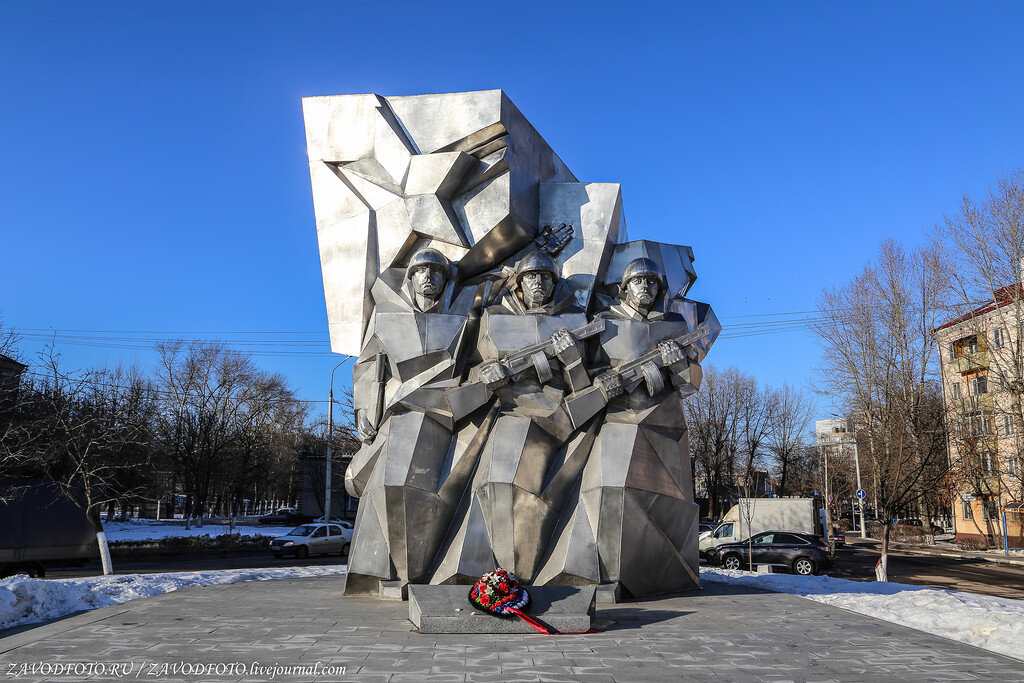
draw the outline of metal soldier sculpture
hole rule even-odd
[[[332,350],[359,356],[353,373],[354,417],[363,445],[346,473],[346,488],[360,499],[345,591],[350,594],[377,594],[383,582],[469,583],[499,566],[534,584],[611,583],[638,597],[697,586],[696,510],[682,400],[700,387],[700,364],[721,328],[709,306],[684,298],[696,277],[689,247],[627,239],[618,184],[579,182],[500,90],[410,97],[363,95],[307,98],[303,101]]]
[[[354,368],[354,401],[356,424],[363,447],[355,456],[346,472],[346,488],[351,495],[361,497],[350,554],[348,581],[354,592],[377,592],[380,581],[393,580],[424,582],[429,578],[429,568],[469,474],[466,468],[443,468],[452,444],[454,425],[445,416],[414,400],[417,389],[430,382],[446,380],[454,375],[455,355],[462,344],[469,307],[456,299],[449,260],[436,249],[425,248],[413,254],[406,269],[385,273],[374,286],[375,309],[366,345]],[[403,279],[397,288],[393,286],[399,273]]]

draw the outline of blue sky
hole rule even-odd
[[[711,302],[726,326],[793,317],[814,307],[819,291],[851,277],[890,235],[912,246],[965,193],[978,193],[1024,160],[1023,5],[1009,2],[800,3],[441,2],[244,1],[188,2],[28,2],[4,0],[0,4],[0,230],[0,309],[7,324],[26,332],[22,351],[33,352],[51,329],[71,366],[153,360],[137,339],[194,334],[252,341],[309,340],[310,345],[261,344],[261,351],[315,352],[327,335],[300,105],[301,96],[372,92],[388,95],[503,88],[582,181],[621,181],[630,236],[693,245],[699,279],[690,296]],[[717,343],[710,361],[738,367],[770,383],[809,384],[819,354],[813,341],[801,330],[742,337],[734,329]],[[262,366],[288,375],[304,399],[324,398],[332,357],[305,354],[260,356]],[[107,340],[78,339],[63,330],[142,331],[150,336],[103,333]]]

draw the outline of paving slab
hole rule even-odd
[[[595,621],[599,634],[550,636],[538,634],[458,635],[415,633],[405,603],[362,597],[343,597],[340,577],[317,577],[191,588],[93,611],[14,633],[0,633],[0,671],[6,679],[24,681],[111,680],[133,678],[164,681],[428,681],[646,681],[675,680],[782,681],[854,681],[877,680],[926,681],[1024,681],[1024,662],[903,627],[788,595],[706,582],[702,591],[654,600],[598,606]],[[107,674],[55,675],[53,664],[106,664]],[[108,668],[115,663],[134,667],[130,676],[112,676]]]
[[[486,613],[471,606],[467,597],[469,587],[461,585],[410,585],[409,590],[409,619],[421,634],[484,634],[537,633],[533,627],[518,617],[504,618]],[[584,633],[590,629],[595,611],[595,586],[541,586],[528,588],[530,602],[523,612],[562,633]]]

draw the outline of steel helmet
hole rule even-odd
[[[517,264],[515,275],[515,281],[518,284],[522,276],[529,272],[543,271],[551,274],[556,283],[559,279],[559,269],[555,260],[547,253],[540,251],[536,251],[528,254]]]
[[[640,257],[629,262],[624,269],[620,285],[620,291],[625,291],[629,281],[640,276],[646,276],[655,278],[658,282],[661,290],[665,290],[665,278],[659,266],[651,259],[644,257]]]
[[[405,275],[407,279],[411,278],[412,273],[415,268],[422,266],[433,266],[439,269],[445,274],[446,280],[451,278],[451,264],[447,257],[437,249],[428,247],[420,250],[413,254],[409,261]]]

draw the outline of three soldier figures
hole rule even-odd
[[[374,309],[354,372],[356,422],[363,445],[346,472],[347,491],[361,498],[350,555],[346,594],[377,594],[381,582],[468,583],[498,567],[512,571],[528,584],[618,584],[634,597],[683,590],[697,586],[697,507],[693,502],[693,482],[682,400],[701,385],[700,364],[717,326],[709,306],[674,296],[662,267],[647,256],[630,260],[618,282],[599,283],[587,313],[553,257],[541,250],[524,254],[510,274],[457,282],[457,270],[441,252],[428,247],[413,254],[405,269],[387,269],[372,286]]]

